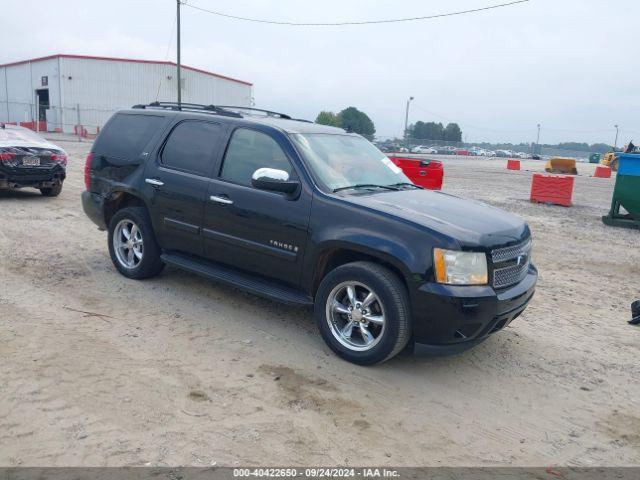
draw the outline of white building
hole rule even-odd
[[[39,130],[96,133],[115,111],[141,103],[145,104],[155,101],[177,101],[176,64],[171,62],[58,54],[50,56],[0,65],[0,122],[18,122]],[[252,105],[252,83],[183,65],[181,72],[182,101],[188,103],[246,106]]]

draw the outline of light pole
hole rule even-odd
[[[181,109],[181,39],[180,16],[180,12],[181,0],[177,0],[177,15],[176,19],[177,27],[177,60],[176,64],[177,68],[177,99],[178,109]]]
[[[410,102],[415,99],[412,95],[407,101],[406,106],[405,119],[404,134],[404,138],[405,144],[406,144],[408,136],[408,122],[409,110]]]
[[[616,134],[614,144],[614,151],[616,150],[617,146],[618,135],[619,131],[619,127],[618,125],[614,125],[614,126],[616,129]]]
[[[540,131],[541,126],[539,122],[537,125],[537,137],[536,144],[534,149],[534,153],[536,154],[540,154],[539,149]]]

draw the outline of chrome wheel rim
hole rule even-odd
[[[143,258],[144,246],[141,232],[136,223],[129,219],[123,219],[115,227],[113,238],[113,245],[117,260],[124,267],[128,269],[134,269],[139,265]]]
[[[326,310],[326,318],[330,329],[335,339],[344,346],[353,351],[365,351],[369,350],[379,343],[385,333],[385,314],[384,307],[378,296],[371,288],[362,283],[350,281],[341,283],[332,289],[327,299]]]

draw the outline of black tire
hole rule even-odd
[[[363,261],[350,263],[334,269],[322,280],[316,295],[314,313],[316,323],[325,342],[340,357],[350,362],[361,365],[370,365],[383,362],[395,356],[407,345],[412,332],[408,294],[402,281],[394,272],[378,264]],[[384,317],[384,328],[379,333],[375,344],[367,350],[357,351],[342,343],[334,332],[341,329],[335,320],[335,316],[347,323],[353,317],[340,313],[331,314],[327,302],[333,299],[335,290],[352,281],[362,289],[360,296],[368,289],[377,297],[376,301]],[[366,326],[370,329],[381,328],[371,323]]]
[[[126,277],[134,279],[143,279],[153,277],[159,274],[165,266],[160,258],[161,250],[157,243],[151,221],[147,209],[143,207],[126,207],[116,212],[109,223],[108,236],[108,246],[112,262],[119,272]],[[139,230],[142,241],[142,256],[134,266],[129,267],[122,262],[118,257],[114,243],[114,235],[116,235],[116,228],[124,221],[132,222]]]
[[[56,197],[61,193],[63,184],[61,182],[51,187],[47,187],[39,189],[42,195],[48,197]]]

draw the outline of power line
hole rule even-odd
[[[169,42],[167,46],[167,48],[164,59],[168,61],[170,51],[172,44],[174,36],[175,30],[176,30],[177,18],[174,18],[172,26],[171,31]],[[157,102],[159,96],[162,83],[162,77],[160,77],[159,83],[157,91],[156,100]]]
[[[350,26],[395,23],[417,21],[427,20],[469,14],[506,7],[528,2],[530,0],[517,0],[506,3],[499,4],[478,8],[432,15],[391,19],[353,21],[332,22],[326,23],[302,22],[294,22],[244,17],[206,9],[189,3],[183,0],[183,5],[199,11],[234,20],[275,25],[288,26]]]

